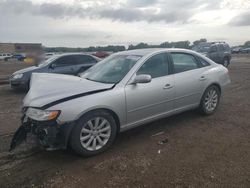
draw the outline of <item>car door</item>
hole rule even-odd
[[[207,62],[203,64],[201,62],[198,57],[188,53],[176,52],[172,52],[171,55],[170,53],[174,71],[175,93],[175,99],[174,106],[175,110],[178,110],[191,107],[192,106],[198,105],[200,101],[200,99],[205,88],[207,80],[206,72],[210,64]]]
[[[89,55],[77,55],[75,56],[76,60],[76,65],[74,74],[76,75],[83,72],[92,66],[96,63],[97,63],[97,60],[91,56]]]
[[[220,62],[220,57],[219,53],[220,55],[219,49],[217,45],[213,45],[210,47],[209,54],[209,58],[215,62],[218,63]]]
[[[62,56],[56,59],[51,63],[50,63],[49,67],[49,71],[50,73],[54,73],[67,74],[74,75],[75,69],[76,71],[76,66],[75,61],[76,63],[75,56],[73,55],[64,55],[66,56]]]
[[[145,74],[151,75],[152,79],[150,83],[138,84],[130,84],[126,85],[125,90],[126,95],[127,111],[127,123],[130,124],[150,119],[159,115],[162,115],[172,110],[173,110],[174,86],[174,80],[173,75],[170,74],[170,68],[168,60],[166,53],[162,53],[155,55],[150,58],[140,67],[136,73],[136,75]]]

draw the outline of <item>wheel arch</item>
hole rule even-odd
[[[221,95],[222,89],[219,83],[215,82],[214,82],[210,84],[206,87],[205,88],[202,93],[200,100],[201,101],[203,96],[205,92],[209,87],[214,86],[218,87],[220,93]]]
[[[92,113],[98,111],[104,111],[110,114],[114,119],[117,125],[117,134],[120,130],[120,119],[118,115],[112,110],[108,108],[102,107],[98,108],[97,108],[86,111],[79,116],[77,120],[86,115],[87,114]]]
[[[222,90],[220,85],[219,84],[219,83],[214,82],[216,83],[211,83],[206,89],[212,86],[214,86],[218,87],[220,93],[221,95]],[[205,92],[205,91],[204,90],[204,92]]]
[[[223,60],[226,59],[230,62],[231,58],[230,55],[225,55],[225,58],[224,56]]]

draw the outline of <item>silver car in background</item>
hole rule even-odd
[[[114,54],[98,63],[92,67],[79,77],[66,75],[39,73],[32,74],[31,87],[23,102],[23,111],[22,126],[18,129],[13,138],[10,149],[12,149],[26,138],[27,132],[36,135],[41,144],[49,150],[61,148],[66,148],[70,146],[79,154],[85,156],[89,156],[97,154],[107,149],[114,141],[118,133],[158,119],[192,109],[198,108],[204,114],[209,115],[215,112],[219,104],[220,98],[224,88],[230,81],[227,68],[215,63],[211,60],[193,51],[181,49],[143,49],[137,50],[126,51]]]

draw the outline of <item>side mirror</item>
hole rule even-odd
[[[132,84],[143,83],[147,83],[151,82],[152,78],[151,75],[143,74],[139,75],[136,75],[136,76],[133,81]]]

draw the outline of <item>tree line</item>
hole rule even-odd
[[[62,47],[44,47],[44,51],[47,52],[91,52],[102,51],[106,51],[115,52],[122,51],[126,50],[125,46],[115,45],[110,45],[106,46],[96,46],[98,47],[91,46],[87,48],[78,48]]]
[[[203,42],[207,42],[207,39],[203,38],[198,40],[197,40],[192,43],[189,41],[188,40],[184,41],[168,42],[164,42],[158,45],[147,44],[147,43],[142,42],[135,45],[132,44],[128,46],[127,50],[137,49],[148,48],[177,48],[192,49],[193,46],[198,45],[198,44]],[[115,52],[122,51],[126,50],[126,47],[121,45],[109,45],[107,46],[92,46],[85,48],[79,48],[59,47],[44,47],[44,51],[47,52],[89,52],[104,51]],[[246,41],[244,44],[239,46],[239,47],[243,47],[245,48],[250,47],[250,41]]]

